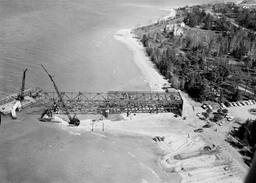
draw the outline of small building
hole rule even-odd
[[[185,24],[186,23],[182,22],[178,24],[177,23],[173,24],[169,24],[166,26],[166,30],[170,32],[174,32],[172,33],[176,36],[182,36],[184,34],[183,29],[185,26]]]

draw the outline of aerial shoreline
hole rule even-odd
[[[160,74],[156,67],[152,62],[146,53],[145,49],[138,38],[137,37],[133,32],[133,28],[125,28],[127,29],[122,29],[118,30],[114,36],[114,38],[124,44],[132,53],[133,57],[133,61],[139,69],[144,77],[145,77],[145,82],[151,91],[163,91],[162,87],[166,84],[168,84],[168,80],[164,78],[164,76]],[[165,10],[169,10],[168,14],[160,18],[160,20],[166,20],[166,19],[175,17],[176,15],[176,10],[173,8],[169,8]],[[156,20],[156,22],[159,21],[159,20]]]
[[[166,182],[175,183],[190,183],[204,182],[241,183],[247,171],[246,167],[241,167],[240,156],[224,141],[224,137],[227,121],[222,127],[212,122],[210,128],[204,128],[209,119],[200,120],[198,114],[207,111],[201,107],[202,103],[193,101],[187,94],[180,90],[172,89],[179,92],[183,102],[182,116],[169,112],[161,113],[155,112],[151,113],[124,113],[111,115],[105,118],[102,114],[96,115],[78,115],[80,123],[78,127],[70,126],[66,115],[56,113],[53,117],[53,123],[41,122],[37,119],[40,115],[31,115],[32,109],[27,108],[18,113],[18,120],[13,120],[7,116],[2,117],[3,121],[0,130],[0,143],[1,147],[0,154],[1,159],[0,168],[0,179],[7,182],[81,182],[85,181],[94,182],[115,182],[162,183]],[[129,50],[117,63],[122,63],[116,68],[124,68],[128,74],[134,70],[139,71],[135,78],[141,77],[141,85],[146,84],[145,90],[155,92],[164,92],[163,86],[170,84],[158,70],[147,54],[145,48],[132,28],[126,28],[110,34],[110,39],[115,42],[120,42],[119,47],[125,46]],[[165,20],[175,16],[175,9],[170,9],[169,14],[158,20]],[[133,64],[125,66],[127,62]],[[121,84],[128,84],[121,80]],[[195,131],[202,128],[201,132]],[[213,112],[217,111],[216,107]]]
[[[226,146],[226,144],[222,142],[210,135],[202,136],[197,136],[190,127],[193,126],[198,127],[198,120],[195,114],[194,107],[190,102],[191,98],[181,91],[179,91],[184,101],[185,107],[182,108],[186,113],[182,115],[187,117],[188,119],[184,121],[179,121],[185,125],[186,132],[177,136],[176,132],[163,133],[155,131],[156,134],[164,136],[166,139],[163,144],[159,143],[159,148],[165,152],[165,155],[160,158],[161,159],[160,163],[163,169],[168,172],[172,168],[181,178],[181,182],[185,182],[191,180],[196,180],[200,181],[200,179],[190,177],[190,170],[183,172],[183,164],[187,164],[188,167],[192,167],[197,163],[200,170],[200,166],[206,166],[218,168],[218,163],[222,164],[225,160],[229,154],[222,152],[223,159],[219,162],[215,159],[215,155],[207,157],[202,156],[202,159],[192,158],[185,161],[178,161],[172,156],[180,151],[177,147],[169,144],[175,141],[179,141],[179,139],[183,139],[183,141],[178,143],[179,145],[184,146],[185,150],[181,150],[181,152],[186,152],[186,147],[188,151],[197,149],[197,150],[201,149],[209,144],[218,144],[219,147]],[[151,91],[163,91],[162,86],[168,82],[159,72],[155,67],[155,66],[148,56],[146,54],[146,50],[136,35],[134,35],[132,29],[121,29],[114,35],[115,39],[125,44],[130,51],[132,52],[134,61],[138,67],[145,78],[146,81],[150,87]],[[244,177],[247,168],[239,160],[235,158],[230,166],[239,167],[239,171],[243,172],[240,176],[230,174],[231,177],[226,179],[228,181],[240,182]],[[215,172],[210,168],[205,168],[203,177],[207,178],[210,181],[218,180],[218,177],[214,176]],[[170,15],[162,18],[161,20],[165,20],[175,16],[174,10]],[[232,151],[233,154],[237,154],[238,152]],[[153,122],[155,120],[153,119],[147,119]],[[136,131],[137,127],[132,130]],[[167,119],[167,118],[163,116],[163,119]],[[198,108],[200,108],[200,102]],[[207,138],[212,140],[206,140]],[[193,146],[190,146],[192,142]],[[173,117],[172,121],[175,120]],[[161,118],[159,116],[159,121]],[[151,133],[152,136],[154,133]],[[135,124],[136,127],[136,121]]]
[[[145,77],[145,81],[150,89],[150,91],[163,91],[162,88],[163,85],[168,83],[168,81],[155,69],[153,64],[149,59],[145,52],[145,50],[141,44],[135,37],[136,36],[132,33],[132,29],[120,29],[114,36],[115,39],[121,42],[126,45],[127,48],[131,51],[133,56],[133,60],[136,65],[140,70],[142,75]]]

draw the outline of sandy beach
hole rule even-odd
[[[22,120],[22,114],[19,115],[20,120],[13,122],[7,119],[3,119],[5,123],[1,125],[0,133],[1,140],[0,143],[1,147],[0,152],[0,174],[1,182],[5,183],[10,182],[62,182],[113,182],[147,182],[151,183],[160,182],[175,182],[180,179],[174,175],[170,178],[158,165],[156,157],[161,153],[151,139],[143,136],[136,136],[116,134],[105,134],[86,132],[80,132],[80,136],[75,133],[70,133],[71,129],[65,130],[59,129],[57,125],[51,124],[43,124],[38,122],[35,117],[25,117]]]
[[[210,182],[240,183],[245,175],[238,161],[228,162],[229,166],[228,171],[226,163],[231,159],[229,153],[208,154],[201,156],[196,155],[184,160],[178,160],[173,157],[182,154],[187,157],[191,154],[200,154],[205,146],[211,146],[215,144],[219,147],[230,148],[220,139],[216,138],[214,132],[210,130],[201,135],[194,133],[194,129],[205,123],[198,120],[192,107],[193,103],[186,94],[180,92],[183,99],[183,117],[176,117],[171,113],[147,114],[123,114],[114,118],[100,120],[100,116],[77,115],[81,122],[80,127],[69,127],[65,120],[66,116],[55,115],[55,123],[40,123],[37,115],[28,115],[26,109],[18,114],[18,120],[12,120],[8,117],[3,117],[0,133],[0,178],[4,183],[15,182],[48,182],[52,183],[61,182],[67,183],[72,182],[122,182],[153,183],[204,182],[205,177]],[[123,29],[113,36],[126,45],[133,54],[133,59],[152,91],[162,91],[162,86],[167,82],[156,70],[146,55],[142,45],[134,37],[130,29]],[[237,171],[237,175],[233,175],[233,169]]]
[[[234,176],[233,170],[223,171],[226,167],[226,156],[208,154],[200,158],[194,157],[183,160],[177,160],[173,156],[188,153],[194,154],[202,151],[205,146],[210,146],[214,143],[218,146],[223,147],[223,143],[215,139],[216,134],[211,131],[207,131],[202,135],[195,134],[193,130],[206,122],[198,120],[192,107],[193,105],[186,94],[180,92],[183,99],[183,116],[175,117],[173,113],[149,114],[121,114],[116,118],[100,120],[100,116],[77,115],[81,122],[80,127],[71,127],[63,120],[67,116],[55,115],[55,123],[43,123],[38,120],[39,115],[29,115],[29,109],[25,109],[17,114],[18,120],[13,120],[8,116],[2,117],[2,123],[0,127],[0,182],[7,183],[85,183],[100,183],[104,182],[119,183],[153,183],[204,182],[204,178],[209,182],[221,182],[225,183],[240,182],[243,176],[239,169]],[[59,36],[57,32],[67,25],[62,22],[60,29],[54,30],[49,39],[53,42],[52,47],[60,52],[58,56],[45,41],[45,50],[37,52],[50,54],[49,58],[55,56],[60,60],[68,58],[65,63],[68,67],[73,61],[73,54],[78,61],[75,68],[79,71],[75,74],[85,73],[92,69],[93,75],[74,78],[70,77],[74,70],[58,81],[64,88],[80,86],[80,89],[87,89],[86,83],[92,84],[94,89],[102,83],[106,84],[100,89],[113,88],[120,88],[119,84],[126,86],[121,88],[133,90],[146,88],[135,80],[141,80],[153,91],[163,91],[162,86],[168,82],[156,69],[154,65],[148,58],[142,45],[132,33],[132,29],[122,29],[112,34],[113,29],[108,27],[111,31],[107,32],[107,37],[115,38],[116,42],[113,49],[119,47],[119,43],[129,50],[117,52],[120,57],[111,63],[118,68],[104,69],[110,64],[101,58],[109,54],[110,61],[115,54],[109,52],[114,50],[106,48],[113,46],[114,40],[106,41],[104,31],[100,32],[101,37],[94,35],[92,30],[90,35],[99,42],[98,47],[102,47],[103,54],[98,58],[98,49],[88,47],[91,43],[81,35],[74,38],[72,28],[69,39],[70,45],[61,38],[60,49],[55,46],[56,42],[52,39]],[[98,63],[99,67],[94,66],[94,58],[89,62],[84,62],[87,53],[102,60]],[[76,21],[67,20],[75,26],[80,25],[80,14],[73,17],[66,17]],[[238,169],[240,165],[236,162],[229,167]],[[58,65],[56,60],[55,70],[61,70]],[[84,28],[80,26],[77,32],[82,32]],[[132,58],[125,57],[127,53],[132,54]],[[41,54],[35,55],[35,59],[41,58]],[[119,71],[118,67],[126,67],[124,70]],[[107,75],[96,74],[100,71]],[[133,73],[135,78],[128,79]],[[215,164],[217,159],[221,166]],[[80,4],[75,7],[80,10]],[[173,16],[173,11],[167,16]],[[78,64],[83,63],[84,68]],[[66,83],[72,84],[64,87]],[[54,16],[56,11],[51,11]],[[51,20],[51,14],[47,14]],[[47,37],[49,33],[45,29]],[[132,64],[137,67],[131,68]],[[77,25],[72,23],[78,21]],[[125,77],[126,73],[131,74]],[[121,78],[116,82],[117,77]],[[147,19],[147,15],[142,19]],[[48,84],[48,80],[43,82]],[[108,24],[113,23],[109,20]],[[36,14],[37,18],[41,16]],[[132,13],[128,12],[127,16]],[[139,73],[139,77],[135,74]]]
[[[216,182],[214,181],[229,183],[237,182],[242,182],[246,174],[247,168],[241,160],[238,153],[223,141],[225,137],[216,139],[213,130],[207,130],[201,135],[194,133],[194,129],[200,127],[205,123],[197,118],[195,108],[200,108],[201,105],[191,100],[189,96],[181,91],[179,91],[183,100],[183,118],[176,119],[170,114],[147,115],[143,115],[132,117],[131,121],[124,117],[125,120],[117,123],[101,122],[110,130],[115,130],[149,136],[152,138],[155,136],[164,138],[164,141],[158,141],[159,148],[165,153],[159,158],[161,159],[160,163],[164,170],[168,172],[176,172],[182,177],[181,182]],[[167,82],[156,70],[148,58],[142,45],[135,37],[130,29],[124,29],[117,32],[115,36],[116,39],[124,43],[133,53],[134,61],[139,68],[149,84],[152,91],[162,91],[161,87]],[[209,154],[205,151],[205,157],[202,153],[205,147],[210,147],[213,145],[225,150],[217,153]],[[186,159],[177,160],[173,157],[182,155],[183,153]],[[174,16],[176,12],[172,12],[169,16]],[[237,174],[235,176],[233,168],[237,170]],[[229,167],[227,170],[223,171],[223,167]],[[219,132],[224,134],[225,129],[223,132]],[[197,154],[195,156],[190,154]]]
[[[180,176],[176,173],[166,172],[161,165],[161,158],[165,153],[167,146],[163,144],[161,149],[159,144],[154,142],[152,138],[159,135],[168,135],[172,139],[180,138],[180,134],[184,132],[184,128],[183,123],[179,123],[181,119],[174,120],[173,114],[169,113],[163,114],[139,114],[135,116],[121,116],[121,120],[117,121],[104,120],[103,123],[94,123],[92,132],[92,120],[84,116],[80,115],[81,124],[78,128],[72,127],[68,127],[67,123],[60,119],[56,119],[61,123],[42,123],[38,121],[38,115],[28,115],[24,109],[22,112],[18,113],[18,120],[12,120],[7,116],[3,118],[0,130],[0,178],[3,183],[12,182],[48,182],[52,183],[61,182],[118,182],[158,183],[167,182],[176,183],[180,181]],[[150,61],[146,57],[143,47],[132,36],[129,30],[121,30],[115,38],[125,43],[132,52],[136,64],[152,91],[162,91],[161,87],[166,81],[154,68]],[[101,129],[104,122],[104,133]]]
[[[236,152],[232,152],[232,155],[225,151],[215,154],[200,155],[200,153],[204,147],[216,146],[221,149],[224,147],[230,149],[223,139],[213,137],[217,134],[210,130],[200,135],[194,132],[195,129],[203,125],[204,121],[199,121],[192,106],[197,105],[199,109],[201,104],[197,104],[189,98],[187,94],[179,91],[183,99],[183,116],[175,118],[173,113],[151,114],[131,114],[127,117],[125,114],[121,115],[117,121],[112,121],[107,119],[103,120],[96,120],[86,119],[82,120],[80,126],[76,128],[67,127],[67,123],[61,119],[57,117],[56,121],[61,121],[59,127],[70,134],[80,136],[85,133],[90,133],[103,138],[108,138],[109,134],[118,136],[127,135],[136,138],[146,138],[152,141],[157,137],[165,139],[161,141],[153,141],[160,154],[155,157],[156,165],[152,167],[147,167],[155,177],[155,181],[162,182],[166,179],[171,180],[168,182],[205,182],[200,179],[207,179],[208,183],[218,181],[228,183],[236,182],[239,183],[243,180],[246,169],[240,165],[241,161],[232,160],[234,153],[239,156]],[[121,29],[115,36],[115,38],[125,44],[132,52],[134,57],[134,61],[139,68],[151,88],[151,91],[162,91],[163,84],[167,82],[156,70],[153,65],[148,59],[142,46],[132,34],[130,29]],[[186,154],[190,158],[183,160],[177,160],[173,157],[180,154]],[[136,156],[129,152],[128,154],[139,161]],[[233,169],[237,170],[237,175],[233,175]],[[159,172],[155,172],[159,168],[163,170]],[[223,170],[224,167],[229,167],[228,170]],[[148,182],[148,179],[143,179],[143,182]],[[191,156],[190,154],[199,154],[199,155]],[[81,120],[84,117],[80,116]]]
[[[139,68],[141,72],[145,79],[145,83],[150,87],[151,91],[162,91],[162,86],[166,83],[168,83],[166,79],[161,75],[156,70],[154,65],[149,59],[146,55],[145,50],[140,42],[134,37],[136,36],[132,34],[132,29],[120,29],[114,36],[115,39],[125,44],[128,49],[132,52],[133,56],[133,60],[138,68]]]

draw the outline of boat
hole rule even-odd
[[[24,90],[24,99],[20,102],[21,104],[21,109],[24,108],[28,107],[33,104],[37,102],[41,98],[42,94],[42,89],[38,88],[31,88]],[[19,93],[15,93],[10,95],[0,100],[0,112],[5,115],[11,114],[14,107],[17,101],[17,99],[19,95]]]

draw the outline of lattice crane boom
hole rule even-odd
[[[56,84],[54,80],[53,79],[52,75],[49,74],[49,73],[43,65],[41,64],[42,67],[49,77],[52,82],[54,87],[59,99],[64,110],[66,115],[68,116],[69,120],[69,124],[73,124],[77,126],[80,124],[80,123],[79,118],[78,120],[75,116],[77,115],[75,115],[73,118],[70,114],[66,106],[62,97]]]

